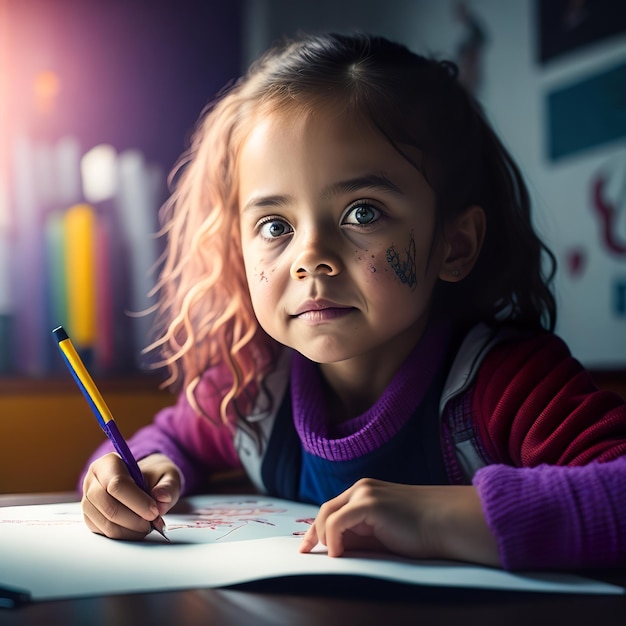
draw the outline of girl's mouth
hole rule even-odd
[[[350,314],[355,310],[353,307],[342,305],[326,300],[308,300],[298,307],[292,317],[314,324],[326,322],[342,318]]]
[[[308,310],[304,311],[298,314],[294,317],[312,324],[322,323],[342,318],[350,314],[355,310],[351,307],[329,307],[327,308]]]

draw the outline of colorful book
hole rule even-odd
[[[79,350],[89,350],[94,348],[96,333],[96,261],[95,252],[96,230],[96,214],[94,208],[87,204],[79,204],[68,209],[64,217],[65,247],[65,268],[67,284],[68,330]]]

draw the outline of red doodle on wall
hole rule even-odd
[[[578,247],[576,248],[572,248],[566,252],[566,267],[571,277],[577,277],[582,276],[586,266],[587,256],[585,248]]]
[[[600,175],[592,182],[592,190],[593,206],[600,219],[601,234],[602,240],[607,249],[612,253],[621,256],[626,256],[626,240],[622,239],[618,232],[618,223],[621,216],[621,212],[626,210],[626,201],[619,204],[607,197],[606,189],[607,179],[604,175]]]

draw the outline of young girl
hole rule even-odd
[[[307,552],[320,541],[334,557],[351,548],[383,550],[415,558],[451,558],[518,569],[626,566],[626,406],[620,396],[599,390],[553,331],[556,307],[549,288],[555,260],[532,229],[528,193],[513,161],[459,82],[453,64],[427,59],[379,37],[326,35],[284,43],[263,57],[205,113],[181,168],[165,214],[168,251],[161,278],[163,333],[157,344],[181,392],[176,405],[161,412],[130,440],[152,495],[137,489],[118,457],[101,447],[84,476],[82,506],[89,529],[113,538],[141,538],[181,496],[202,490],[211,473],[242,466],[259,489],[276,496],[323,505],[300,550]]]

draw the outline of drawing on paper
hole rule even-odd
[[[195,508],[189,513],[182,516],[178,515],[174,516],[172,521],[167,524],[168,532],[184,529],[208,529],[214,531],[224,531],[214,539],[220,540],[245,527],[255,525],[277,527],[277,516],[283,516],[288,513],[287,509],[274,504],[257,500],[246,499],[240,501],[230,500],[213,503]],[[296,523],[309,525],[313,524],[313,518],[299,517],[291,521]],[[294,530],[290,533],[295,536],[300,536],[306,532],[306,528],[302,530]]]
[[[181,505],[186,505],[187,509],[164,514],[168,537],[175,541],[185,543],[205,543],[248,540],[282,536],[298,537],[304,535],[314,520],[316,508],[309,505],[266,498],[243,496],[197,496],[186,499]],[[59,505],[51,505],[5,508],[0,515],[0,527],[49,527],[86,528],[78,501]],[[150,541],[159,540],[156,536],[147,535]]]
[[[79,519],[0,519],[0,525],[10,525],[33,526],[44,526],[48,527],[59,526],[64,526],[81,525],[84,523]]]

